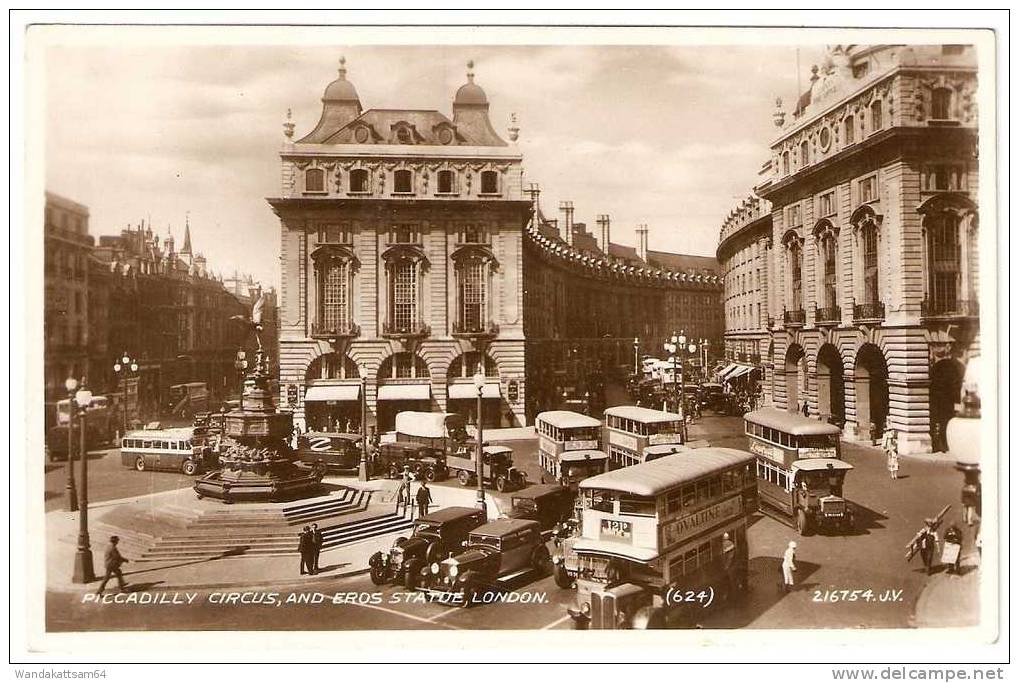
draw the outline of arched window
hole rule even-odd
[[[883,127],[883,119],[882,102],[880,99],[876,99],[870,106],[871,120],[871,128],[872,132],[880,131]]]
[[[931,96],[931,118],[937,120],[944,120],[953,118],[951,112],[952,90],[945,87],[940,87],[933,90]]]
[[[955,212],[944,211],[928,217],[926,222],[928,249],[928,279],[929,287],[928,298],[931,312],[958,312],[959,291],[961,264],[961,255],[959,233],[959,217]]]
[[[347,356],[336,353],[326,353],[313,361],[309,366],[305,376],[307,381],[322,379],[356,379],[360,377],[357,366],[353,360]]]
[[[404,169],[402,170],[394,171],[394,193],[412,193],[412,184],[413,178],[412,171]]]
[[[876,305],[880,299],[878,260],[878,252],[879,234],[877,224],[872,220],[868,220],[860,227],[860,238],[862,255],[863,277],[863,303],[870,305]]]
[[[469,351],[455,358],[451,364],[447,376],[449,379],[469,378],[473,377],[478,370],[482,364],[485,377],[498,377],[498,370],[495,361],[489,356],[476,351]]]
[[[458,294],[458,331],[467,332],[480,332],[485,330],[488,324],[487,295],[488,265],[481,257],[473,257],[461,261],[457,266]]]
[[[414,332],[418,322],[418,271],[416,262],[406,258],[395,261],[391,266],[390,289],[390,320],[393,331],[398,332]]]
[[[498,172],[489,170],[481,172],[481,194],[496,194],[499,192],[498,181]]]
[[[809,144],[807,141],[803,141],[800,146],[800,158],[801,168],[809,164]]]
[[[398,352],[382,361],[377,378],[382,380],[393,379],[426,378],[431,376],[424,360],[418,356],[409,352]]]
[[[854,143],[854,127],[855,123],[854,116],[848,115],[844,121],[844,141],[846,145]]]
[[[355,169],[350,172],[349,179],[349,193],[365,193],[369,192],[369,178],[368,171],[364,169]]]
[[[438,185],[437,192],[440,194],[450,194],[454,193],[455,182],[455,173],[451,170],[440,170],[438,173]]]
[[[325,172],[323,169],[313,168],[305,171],[305,192],[325,192]]]
[[[329,257],[318,262],[317,266],[318,288],[318,310],[317,318],[318,326],[322,332],[334,331],[338,332],[348,329],[350,320],[350,292],[349,261],[334,257]]]

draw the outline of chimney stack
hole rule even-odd
[[[561,238],[571,246],[573,245],[573,217],[574,207],[572,201],[560,201],[560,211],[563,215],[563,219],[559,225],[559,230]]]
[[[535,227],[538,227],[539,204],[540,189],[539,184],[533,182],[528,184],[527,190],[526,190],[530,197],[532,205],[531,209],[532,211],[532,217]]]
[[[605,213],[597,216],[597,223],[600,229],[599,232],[599,240],[598,244],[599,248],[605,255],[609,255],[610,233],[610,218]]]
[[[647,264],[648,260],[648,228],[646,224],[640,224],[636,229],[638,241],[637,250],[639,259]]]

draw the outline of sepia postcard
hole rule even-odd
[[[24,293],[24,440],[15,442],[11,532],[25,555],[12,566],[13,619],[31,655],[89,661],[110,649],[133,661],[302,660],[448,659],[466,648],[479,660],[672,660],[886,661],[926,647],[931,662],[1002,638],[1006,570],[999,407],[997,34],[977,28],[586,27],[57,25],[44,22],[24,27],[24,89],[24,130],[23,247],[11,284]],[[833,646],[864,648],[870,654],[817,654]]]

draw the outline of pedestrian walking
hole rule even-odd
[[[395,514],[398,516],[405,514],[409,501],[407,491],[407,485],[402,481],[397,491],[396,508]]]
[[[894,480],[898,478],[899,462],[899,457],[897,451],[897,433],[894,429],[888,428],[884,433],[882,443],[882,447],[886,454],[887,462],[887,467],[891,479]]]
[[[301,575],[314,573],[311,570],[311,550],[312,540],[310,526],[304,526],[302,531],[299,536],[298,550],[301,558],[300,571]]]
[[[793,590],[795,586],[794,577],[794,573],[797,569],[795,563],[795,553],[797,545],[795,541],[790,541],[783,555],[782,568],[784,589],[787,593]]]
[[[809,405],[807,400],[804,400],[802,407],[802,412],[803,416],[808,417],[809,417]]]
[[[928,575],[932,574],[934,569],[934,561],[936,554],[939,541],[935,527],[938,521],[932,518],[927,518],[919,541],[920,555]]]
[[[324,540],[322,532],[319,529],[317,524],[313,523],[310,528],[311,540],[311,573],[316,575],[319,571],[319,559]]]
[[[432,502],[431,494],[426,481],[422,481],[419,489],[416,495],[416,499],[419,517],[427,515],[429,506]]]
[[[97,591],[98,595],[102,595],[108,582],[111,578],[116,577],[118,584],[118,590],[123,591],[129,586],[124,582],[121,569],[121,565],[129,561],[120,554],[118,547],[119,537],[114,535],[109,538],[109,543],[104,556],[105,576]]]

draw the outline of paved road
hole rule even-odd
[[[800,538],[792,528],[770,517],[756,515],[749,530],[751,588],[744,603],[706,611],[699,623],[709,628],[806,628],[909,627],[914,605],[927,579],[917,560],[905,564],[903,549],[924,519],[948,503],[954,504],[947,521],[958,521],[961,478],[950,463],[903,458],[898,481],[890,481],[878,450],[846,445],[842,454],[855,468],[846,479],[845,495],[857,505],[860,529],[851,536],[816,535]],[[51,594],[47,603],[47,619],[51,630],[86,629],[309,629],[520,628],[572,628],[564,608],[573,601],[573,591],[558,589],[549,577],[530,582],[528,576],[508,588],[541,596],[537,604],[490,604],[467,610],[457,606],[409,601],[398,589],[378,590],[364,575],[320,583],[317,588],[323,595],[321,604],[242,605],[230,606],[209,603],[215,591],[199,591],[192,606],[80,605],[81,595]],[[119,497],[146,486],[172,487],[189,483],[175,474],[139,474],[124,470],[103,482],[109,497]],[[745,447],[740,421],[736,418],[704,417],[692,435],[718,445]],[[780,557],[787,543],[797,539],[800,589],[788,595],[781,590]],[[525,467],[532,481],[538,478],[534,442],[512,442],[517,465]],[[834,602],[824,599],[827,591],[872,590],[872,602]],[[332,604],[333,594],[350,593],[381,604]],[[285,600],[290,589],[274,586],[246,590],[276,593]],[[141,588],[161,591],[158,581]]]

